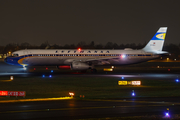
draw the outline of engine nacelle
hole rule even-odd
[[[92,67],[86,63],[80,62],[73,62],[71,65],[71,69],[74,70],[86,70]]]

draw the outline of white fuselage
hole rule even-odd
[[[48,50],[32,50],[29,49],[25,50],[20,50],[12,53],[15,55],[17,54],[17,60],[18,64],[23,65],[33,66],[42,65],[69,65],[73,63],[74,62],[84,62],[84,63],[88,62],[92,62],[94,66],[95,65],[120,65],[137,63],[153,59],[154,59],[160,56],[158,55],[154,55],[151,53],[147,53],[142,50],[79,50],[71,49],[67,50],[63,49],[59,50],[52,49]]]

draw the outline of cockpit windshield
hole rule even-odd
[[[12,54],[13,57],[18,57],[20,55],[16,54]]]

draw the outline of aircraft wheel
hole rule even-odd
[[[91,73],[97,73],[97,70],[95,69],[91,69]]]

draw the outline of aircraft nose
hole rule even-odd
[[[4,62],[7,62],[8,58],[6,58],[5,57]]]

